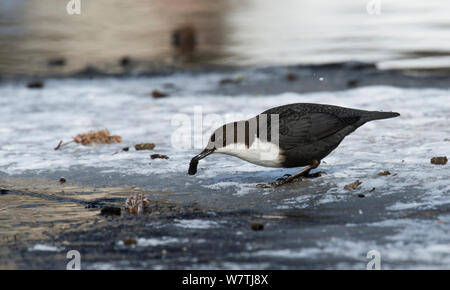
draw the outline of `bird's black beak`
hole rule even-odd
[[[189,175],[195,175],[197,171],[197,167],[199,160],[200,160],[211,154],[216,150],[213,149],[204,149],[201,153],[192,158],[192,160],[191,160],[188,172]]]

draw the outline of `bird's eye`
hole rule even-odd
[[[211,138],[211,142],[215,142],[215,134],[212,134]]]

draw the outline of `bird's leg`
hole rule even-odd
[[[320,161],[316,160],[314,160],[312,164],[297,173],[294,174],[282,179],[278,179],[274,182],[269,185],[272,187],[276,187],[284,184],[289,183],[296,179],[300,177],[316,177],[320,176],[320,172],[313,174],[309,174],[310,171],[318,167],[320,163]]]

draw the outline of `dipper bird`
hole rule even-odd
[[[269,167],[287,168],[308,166],[297,173],[271,183],[268,187],[273,187],[288,183],[300,177],[311,177],[310,171],[318,167],[322,159],[332,152],[342,141],[345,137],[369,121],[397,117],[400,113],[392,112],[368,111],[323,104],[303,103],[295,103],[269,109],[262,113],[248,120],[229,123],[218,128],[211,136],[205,149],[191,160],[188,174],[193,175],[197,172],[198,161],[213,153],[222,153],[238,157],[254,164]]]

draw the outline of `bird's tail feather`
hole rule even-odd
[[[375,111],[371,111],[361,117],[362,121],[367,122],[374,120],[384,119],[397,117],[401,115],[400,114],[396,112],[387,112]]]

